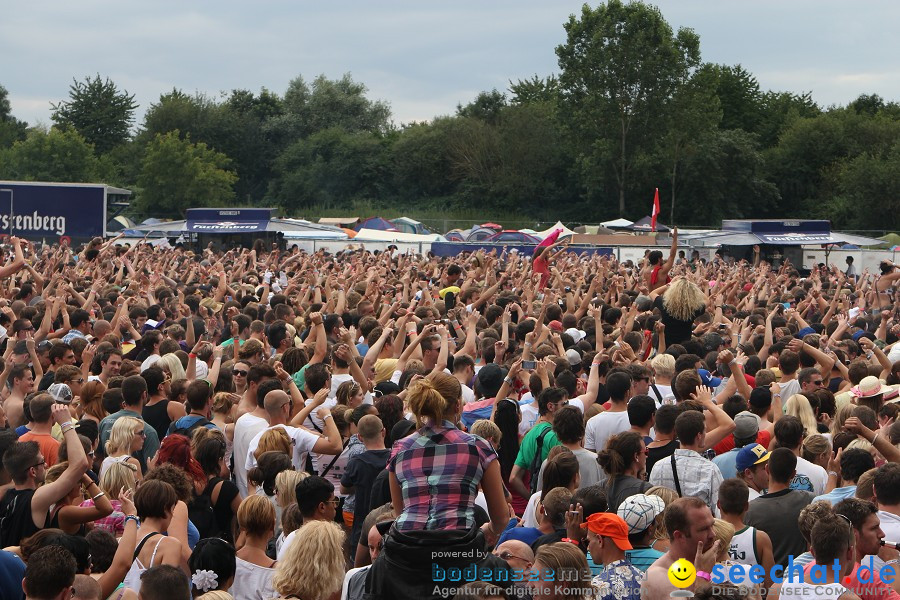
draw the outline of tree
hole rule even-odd
[[[900,209],[900,142],[894,144],[892,149],[883,156],[871,153],[864,153],[843,163],[838,176],[839,190],[838,205],[846,208],[845,217],[854,227],[882,230],[896,230],[900,225],[899,213]]]
[[[16,141],[20,141],[26,139],[27,127],[27,123],[19,120],[14,117],[11,112],[11,105],[8,98],[8,92],[4,86],[0,85],[0,149],[12,146]]]
[[[95,78],[86,77],[84,83],[74,80],[70,87],[69,100],[50,105],[53,110],[51,117],[56,124],[65,127],[70,126],[80,133],[94,147],[98,154],[104,154],[114,147],[127,141],[130,136],[130,129],[134,121],[134,112],[138,105],[134,100],[134,95],[121,90],[108,78],[103,82],[98,74]]]
[[[0,179],[60,182],[95,182],[103,177],[102,170],[92,148],[78,132],[70,130],[62,131],[55,129],[48,130],[32,129],[24,141],[18,141],[11,147],[0,151]]]
[[[546,78],[541,78],[535,75],[532,78],[524,80],[518,80],[514,84],[511,80],[509,90],[512,95],[511,104],[517,104],[548,103],[556,104],[559,99],[559,82],[555,75],[551,75]]]
[[[742,129],[747,132],[752,133],[757,132],[762,120],[762,94],[758,82],[754,76],[740,65],[731,66],[727,65],[710,65],[708,69],[714,83],[722,112],[722,117],[719,125],[720,129]]]
[[[470,117],[478,119],[492,125],[498,125],[501,111],[507,104],[506,95],[494,89],[490,92],[480,92],[473,101],[464,107],[460,104],[457,105],[456,114],[462,117]]]
[[[234,200],[234,186],[238,176],[229,169],[231,160],[225,155],[210,149],[203,143],[192,143],[188,137],[181,138],[178,130],[157,135],[148,146],[137,183],[140,190],[135,203],[136,209],[146,215],[163,216],[183,215],[185,208],[203,206],[226,205]]]
[[[290,210],[303,209],[315,206],[321,208],[349,208],[354,201],[379,199],[385,196],[384,188],[390,180],[388,169],[387,147],[388,142],[385,138],[371,133],[359,132],[350,133],[339,128],[330,128],[318,132],[291,145],[278,157],[274,169],[275,177],[270,184],[270,193],[280,205]]]
[[[562,104],[569,126],[580,143],[582,162],[590,169],[601,169],[602,165],[611,164],[618,195],[618,213],[624,216],[626,191],[630,183],[631,168],[639,153],[646,151],[646,143],[658,129],[656,125],[679,81],[685,80],[685,72],[699,64],[699,39],[693,31],[682,28],[675,35],[658,9],[639,2],[624,4],[619,0],[611,0],[593,10],[585,4],[579,19],[573,14],[565,25],[568,40],[556,49],[561,70],[560,81]]]

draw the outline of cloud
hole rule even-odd
[[[23,4],[5,14],[0,30],[0,84],[9,89],[14,115],[28,121],[49,121],[50,102],[66,98],[72,79],[100,73],[135,95],[143,110],[173,88],[213,95],[236,88],[259,90],[262,86],[282,94],[291,79],[302,74],[308,81],[321,72],[333,78],[348,72],[369,88],[371,97],[389,102],[398,123],[453,113],[457,104],[469,102],[480,90],[507,89],[509,81],[558,71],[554,48],[565,40],[564,21],[581,11],[581,0],[517,0],[434,2],[347,0],[341,3],[274,1],[266,2],[183,3],[172,0],[142,3],[89,0],[73,3],[53,0]],[[658,0],[660,10],[673,27],[690,26],[700,35],[704,61],[742,65],[756,75],[763,88],[798,92],[811,91],[820,104],[846,103],[862,93],[878,93],[887,98],[900,98],[900,82],[893,63],[899,45],[893,30],[900,17],[900,6],[883,0],[861,3],[813,0],[739,2],[735,0]]]

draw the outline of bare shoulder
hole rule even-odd
[[[667,575],[667,567],[658,566],[659,560],[647,570],[647,575],[641,585],[641,600],[663,600],[669,598],[669,592],[672,587]]]

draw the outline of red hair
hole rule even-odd
[[[157,455],[157,464],[171,464],[183,470],[193,479],[198,482],[204,482],[206,478],[202,468],[196,459],[192,456],[191,451],[190,441],[187,437],[177,434],[171,434],[164,438],[159,448]]]

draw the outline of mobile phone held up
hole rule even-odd
[[[536,361],[534,360],[523,360],[522,363],[522,369],[527,370],[534,370],[536,367]]]

